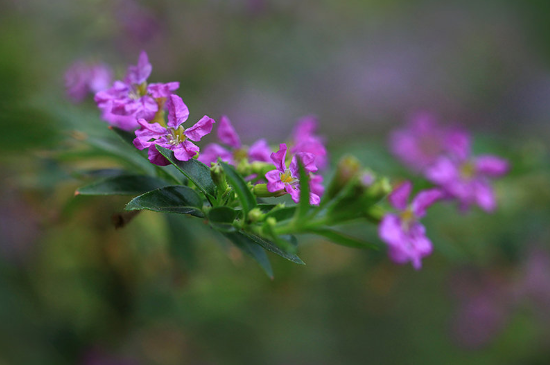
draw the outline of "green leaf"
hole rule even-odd
[[[156,166],[150,163],[147,159],[140,155],[139,151],[135,147],[131,147],[123,143],[119,139],[103,138],[90,137],[85,140],[85,142],[94,148],[118,160],[126,162],[150,175],[154,174]]]
[[[288,260],[298,264],[305,265],[305,264],[297,255],[283,251],[283,250],[273,243],[261,237],[247,232],[243,232],[244,235],[254,242],[261,246],[265,249],[282,257]],[[292,244],[292,242],[287,242],[288,244]]]
[[[174,156],[173,151],[156,145],[157,150],[173,165],[200,189],[203,193],[211,198],[214,198],[216,191],[216,187],[211,177],[210,170],[206,165],[194,159],[191,159],[187,161],[179,161]]]
[[[220,160],[220,163],[226,175],[228,181],[231,186],[237,195],[240,202],[246,218],[246,216],[250,210],[256,207],[257,203],[255,198],[250,189],[248,185],[241,176],[233,167],[224,162]]]
[[[269,259],[266,254],[265,250],[244,234],[240,232],[236,232],[228,233],[221,233],[240,249],[255,260],[261,267],[268,276],[273,280],[273,271]]]
[[[103,179],[77,189],[75,195],[137,195],[170,185],[163,180],[157,178],[139,175],[121,175]]]
[[[237,229],[232,225],[237,216],[238,212],[232,208],[223,206],[212,208],[208,213],[209,224],[215,229],[219,231],[226,232],[233,232]]]
[[[300,221],[304,219],[309,211],[310,207],[309,201],[310,197],[309,174],[306,172],[302,161],[298,158],[299,175],[300,199],[297,208],[295,216],[297,221]]]
[[[280,209],[276,209],[266,214],[266,220],[269,216],[274,218],[279,222],[290,219],[296,214],[297,207],[295,206],[291,206],[289,207],[285,207]]]
[[[184,186],[169,186],[155,190],[150,191],[131,200],[126,206],[125,210],[141,210],[145,209],[158,212],[185,214],[189,214],[199,217],[204,217],[202,210],[203,202],[200,196],[191,188]]]
[[[135,133],[120,129],[120,128],[113,126],[109,126],[108,128],[116,133],[121,140],[131,146],[134,147],[134,146],[133,142],[136,137]]]
[[[376,245],[345,234],[328,228],[319,228],[312,231],[312,233],[322,236],[326,238],[332,242],[337,244],[349,247],[358,248],[368,248],[377,250],[380,249]]]

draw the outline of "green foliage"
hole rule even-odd
[[[152,177],[140,175],[122,175],[111,177],[96,181],[88,185],[79,188],[76,192],[77,195],[139,195],[155,189],[164,187],[168,185],[164,180]]]
[[[133,134],[116,128],[110,129],[120,138],[116,141],[108,138],[88,138],[87,142],[103,152],[115,154],[122,151],[118,156],[140,172],[135,174],[123,173],[117,170],[82,175],[104,177],[79,189],[76,194],[91,195],[138,195],[127,204],[125,209],[129,211],[149,210],[164,213],[173,213],[205,219],[211,229],[220,233],[259,264],[269,277],[273,277],[273,270],[266,254],[266,250],[294,263],[304,265],[303,261],[296,255],[298,245],[295,234],[316,234],[337,244],[350,247],[376,249],[375,245],[332,229],[334,225],[359,219],[376,222],[382,208],[377,204],[385,192],[379,182],[368,188],[359,184],[358,174],[362,171],[359,166],[346,175],[337,174],[331,183],[332,193],[316,207],[310,205],[310,178],[303,165],[302,161],[298,161],[299,173],[299,204],[287,206],[283,204],[265,204],[259,198],[284,195],[285,191],[270,193],[263,184],[260,188],[247,181],[235,167],[221,161],[210,168],[196,160],[178,161],[171,150],[158,146],[154,146],[172,165],[162,167],[149,164],[143,151],[125,149],[132,144]],[[181,246],[174,234],[170,251],[187,262],[193,245]],[[169,232],[177,232],[177,226],[174,219],[168,218]],[[147,167],[141,168],[145,162]]]
[[[202,212],[203,200],[193,189],[185,186],[170,186],[161,188],[148,192],[133,199],[126,205],[126,210],[141,210],[145,209],[158,212],[185,214],[189,214],[199,217],[204,217],[204,213]]]

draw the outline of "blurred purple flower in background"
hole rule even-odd
[[[323,141],[319,136],[315,135],[318,125],[317,117],[312,116],[307,116],[300,119],[293,131],[291,139],[293,145],[291,149],[292,154],[293,153],[303,152],[315,154],[315,164],[320,169],[326,168],[328,162],[327,151]]]
[[[112,87],[104,91],[99,92],[95,95],[94,99],[102,112],[102,118],[111,124],[122,129],[129,130],[136,130],[139,126],[137,120],[142,119],[149,121],[154,119],[158,111],[162,109],[166,100],[173,92],[179,88],[179,82],[159,83],[147,84],[147,80],[152,71],[152,67],[149,61],[146,53],[142,51],[140,55],[136,66],[129,66],[124,81],[115,81]]]
[[[266,140],[262,139],[255,142],[249,147],[243,146],[238,135],[232,125],[228,117],[224,115],[220,119],[218,126],[217,135],[220,141],[230,149],[215,143],[208,144],[197,159],[208,166],[213,162],[217,162],[218,157],[224,161],[231,164],[236,164],[241,160],[246,159],[250,162],[258,161],[265,162],[271,162],[271,150]]]
[[[449,197],[457,199],[462,210],[467,210],[472,205],[476,204],[484,210],[491,213],[496,207],[496,201],[492,187],[490,183],[490,178],[500,177],[506,174],[509,167],[507,161],[501,158],[489,155],[479,156],[475,158],[470,158],[470,144],[468,140],[464,141],[461,137],[453,147],[453,154],[439,157],[431,166],[426,169],[425,174],[428,180],[438,185],[447,193]]]
[[[441,155],[455,154],[457,149],[462,149],[461,144],[467,143],[468,137],[466,133],[455,127],[444,127],[438,124],[436,119],[432,114],[426,113],[420,113],[413,116],[406,127],[394,131],[390,137],[390,148],[393,154],[407,166],[417,172],[421,172],[435,162]]]
[[[462,269],[452,275],[450,285],[453,295],[458,302],[458,308],[451,320],[451,329],[456,340],[461,346],[472,349],[481,347],[488,344],[505,326],[510,314],[514,300],[512,287],[509,282],[497,274],[486,271],[467,269]]]
[[[77,61],[65,72],[65,84],[67,95],[75,102],[81,102],[89,94],[95,94],[98,92],[105,90],[110,86],[112,79],[112,71],[109,66],[103,63],[87,63],[83,61]]]
[[[388,253],[392,261],[399,264],[403,264],[410,261],[415,269],[420,269],[422,265],[420,259],[431,254],[432,250],[432,244],[425,234],[425,227],[419,221],[426,213],[426,209],[442,197],[442,193],[439,189],[434,189],[422,191],[413,199],[409,206],[407,203],[412,190],[412,182],[406,181],[394,190],[388,197],[390,203],[400,214],[394,214],[390,213],[385,215],[379,225],[379,236],[389,247]]]

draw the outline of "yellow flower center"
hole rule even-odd
[[[293,178],[289,170],[288,170],[283,173],[280,174],[280,176],[281,182],[290,184],[291,183],[292,183],[297,180]]]
[[[460,175],[463,179],[468,180],[472,179],[475,175],[475,166],[472,162],[467,162],[462,165],[460,169]]]
[[[238,148],[240,149],[235,149],[233,152],[233,157],[235,161],[239,161],[242,160],[247,159],[248,155],[248,152],[246,148]]]
[[[179,144],[186,140],[187,137],[186,137],[184,133],[185,129],[184,130],[183,126],[180,126],[176,129],[170,129],[170,133],[171,134],[167,135],[168,143],[169,143],[174,146]]]

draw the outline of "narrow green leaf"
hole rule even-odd
[[[309,198],[310,200],[310,195],[309,176],[304,167],[302,162],[299,158],[298,160],[299,174],[300,200],[298,204],[295,216],[298,221],[303,220],[306,216],[309,211],[310,207]]]
[[[150,175],[154,174],[155,169],[155,165],[151,164],[148,160],[136,152],[140,152],[135,147],[131,147],[117,139],[90,137],[85,140],[85,142],[94,148],[118,160],[126,162]]]
[[[120,129],[120,128],[113,126],[109,126],[109,129],[113,131],[122,141],[133,147],[134,147],[133,141],[136,138],[135,133]]]
[[[232,225],[237,216],[238,212],[232,208],[224,206],[220,206],[211,209],[208,213],[209,224],[215,229],[219,231],[226,232],[233,232],[237,229]]]
[[[358,248],[368,248],[377,250],[380,249],[376,245],[348,235],[328,228],[321,228],[313,230],[313,233],[322,236],[326,238],[332,242],[337,244],[349,247]]]
[[[250,210],[256,207],[257,203],[255,198],[250,189],[248,185],[243,179],[236,171],[233,167],[222,161],[219,161],[226,175],[228,181],[231,186],[236,193],[241,204],[244,212],[246,216]]]
[[[109,178],[117,176],[126,175],[129,173],[125,170],[116,168],[106,168],[104,169],[99,169],[77,170],[73,172],[72,171],[72,175],[80,179],[106,178]]]
[[[159,212],[185,214],[189,214],[199,217],[204,217],[202,210],[203,202],[200,196],[191,188],[184,186],[169,186],[155,190],[150,191],[131,200],[126,206],[125,210],[141,210],[145,209]]]
[[[283,251],[283,250],[273,243],[261,237],[247,232],[243,232],[243,234],[254,242],[261,246],[265,249],[282,257],[288,260],[298,264],[305,265],[305,264],[297,255]],[[290,242],[286,242],[290,245],[293,244]]]
[[[148,160],[147,151],[146,149],[141,151],[136,149],[133,142],[136,137],[134,132],[130,132],[113,126],[109,126],[109,129],[113,131],[120,139],[122,141],[133,149],[145,159]],[[177,170],[174,166],[170,165],[162,169],[158,166],[155,166],[157,170],[159,176],[169,177],[178,183],[183,183],[185,186],[187,178],[183,180],[179,178],[180,174],[177,174]]]
[[[228,233],[221,233],[240,249],[255,260],[269,277],[272,279],[274,277],[272,268],[268,257],[264,249],[257,244],[244,234],[240,232],[236,232]]]
[[[174,156],[173,151],[156,145],[157,150],[173,165],[200,189],[204,194],[213,198],[216,193],[216,187],[211,177],[210,170],[206,165],[194,159],[191,159],[187,161],[179,161]]]
[[[75,194],[78,195],[137,195],[170,185],[163,180],[153,177],[138,175],[120,175],[118,176],[110,177],[97,181],[85,186],[78,188]]]

